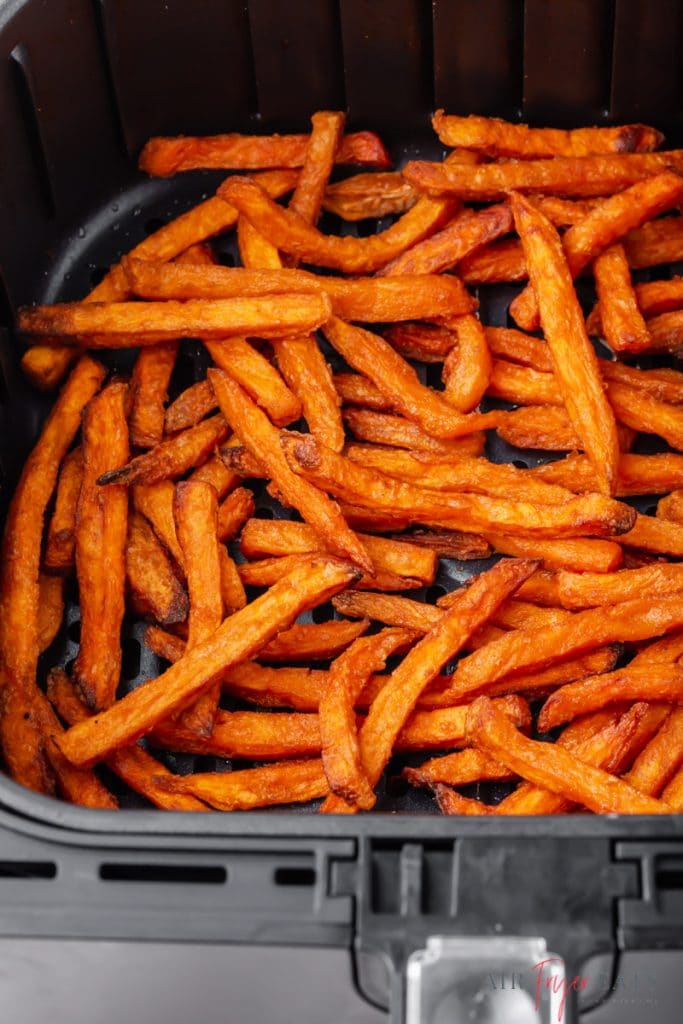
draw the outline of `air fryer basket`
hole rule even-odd
[[[18,368],[19,345],[12,335],[13,312],[19,304],[80,298],[112,262],[163,222],[212,192],[224,175],[202,171],[167,180],[148,180],[135,169],[139,148],[150,135],[231,131],[303,131],[314,109],[347,109],[349,127],[379,130],[398,164],[415,155],[439,156],[428,117],[434,107],[563,125],[649,120],[666,132],[668,145],[681,144],[683,109],[678,53],[683,4],[665,0],[374,0],[7,0],[0,4],[0,453],[2,512],[47,409],[47,401],[25,385]],[[130,808],[116,813],[79,809],[29,792],[0,775],[0,934],[296,942],[355,946],[358,987],[369,997],[401,1014],[404,960],[432,934],[538,936],[565,958],[569,975],[589,956],[605,955],[612,966],[619,949],[683,945],[683,826],[680,817],[626,818],[573,815],[546,819],[448,818],[436,816],[426,793],[389,784],[374,815],[336,818],[295,811],[193,816]],[[130,687],[159,670],[133,626],[124,640],[124,676]],[[512,285],[479,291],[484,322],[506,326]],[[50,656],[66,665],[75,655],[79,613],[74,606]],[[193,381],[202,356],[189,345],[175,378],[177,388]],[[436,584],[448,588],[483,565],[448,563]],[[496,442],[492,458],[541,460]],[[583,1000],[596,1002],[606,990],[594,984]],[[229,243],[218,243],[223,261],[235,259]],[[265,492],[258,506],[266,516],[273,505]],[[330,218],[327,230],[357,230]],[[369,953],[382,953],[379,972]]]

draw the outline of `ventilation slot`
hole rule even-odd
[[[54,879],[57,874],[57,866],[54,862],[40,861],[14,861],[4,860],[0,862],[0,878],[25,879]]]
[[[656,873],[656,885],[658,889],[669,890],[683,890],[683,858],[664,857],[657,860]]]
[[[104,863],[100,865],[99,876],[103,881],[127,882],[197,884],[221,885],[227,883],[228,875],[226,869],[220,866],[157,864]]]
[[[275,869],[274,878],[275,884],[279,886],[300,887],[311,887],[315,884],[316,878],[316,873],[314,869],[309,867],[284,867]]]

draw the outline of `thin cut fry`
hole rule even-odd
[[[39,649],[41,654],[48,649],[56,637],[62,624],[64,613],[64,581],[62,577],[45,574],[41,573],[39,577],[39,596],[38,619]]]
[[[556,376],[571,420],[593,465],[600,489],[605,493],[614,493],[618,463],[618,445],[614,418],[602,390],[596,356],[587,337],[582,316],[556,231],[542,215],[538,213],[528,201],[514,194],[512,201],[515,219],[530,270],[530,276],[538,301],[544,332],[554,360]]]
[[[260,650],[259,657],[265,661],[294,661],[327,660],[338,655],[367,630],[369,622],[354,622],[331,621],[318,624],[296,624],[280,633]]]
[[[246,606],[247,602],[246,595],[235,563],[224,545],[219,545],[220,574],[220,585],[224,617],[230,615]]]
[[[475,534],[467,534],[453,530],[432,530],[416,529],[404,536],[412,543],[427,547],[435,552],[438,557],[467,561],[487,557],[491,554],[491,547],[485,539]]]
[[[624,248],[619,244],[612,244],[592,263],[601,314],[602,328],[605,339],[614,351],[627,351],[636,352],[644,350],[651,346],[652,342],[645,320],[639,309]]]
[[[483,451],[485,436],[478,427],[468,434],[454,438],[435,438],[423,430],[415,423],[400,416],[375,412],[371,410],[350,408],[343,411],[343,419],[356,438],[375,444],[389,445],[429,453],[435,457],[472,456],[480,455]],[[480,424],[483,417],[477,415],[477,420]]]
[[[577,609],[617,603],[623,601],[652,596],[666,595],[683,589],[683,565],[662,563],[656,563],[642,568],[626,570],[616,573],[599,574],[559,572],[556,577],[558,600],[564,608]]]
[[[131,446],[143,448],[152,448],[162,440],[164,429],[164,408],[167,397],[168,386],[175,362],[178,349],[178,342],[171,342],[146,349],[142,349],[136,361],[130,383],[129,397],[130,409],[128,418]]]
[[[677,811],[683,810],[683,769],[680,769],[665,789],[661,797],[665,801]]]
[[[652,455],[621,454],[619,460],[616,493],[621,497],[646,494],[662,494],[683,486],[683,456],[675,453],[664,453]],[[577,493],[595,490],[596,484],[593,469],[586,456],[571,455],[564,459],[544,465],[529,471],[535,476],[546,481],[558,484]]]
[[[481,697],[470,706],[467,721],[468,736],[481,749],[536,785],[546,788],[583,805],[597,813],[627,813],[662,814],[671,812],[672,808],[660,801],[644,795],[617,778],[581,760],[557,744],[549,744],[527,739],[495,707],[489,698]]]
[[[659,796],[683,763],[683,709],[675,708],[664,722],[657,733],[638,756],[631,769],[624,778],[632,786],[642,792],[655,797]]]
[[[417,194],[399,172],[378,172],[374,173],[361,173],[327,186],[323,200],[323,209],[348,221],[355,221],[367,218],[379,218],[387,215],[405,213],[417,200]]]
[[[541,557],[545,569],[566,569],[578,572],[610,572],[618,568],[622,560],[622,550],[619,544],[610,541],[590,539],[532,540],[507,534],[493,533],[486,531],[486,538],[496,551],[516,557]]]
[[[453,332],[445,327],[406,323],[392,326],[384,333],[384,338],[406,358],[420,360],[427,363],[442,362],[454,346],[457,340]]]
[[[683,525],[683,491],[679,490],[674,490],[669,494],[661,498],[658,502],[656,516],[661,519],[677,523]]]
[[[177,664],[127,695],[107,711],[71,728],[59,743],[63,751],[74,764],[91,764],[150,731],[172,714],[188,706],[228,668],[252,656],[280,630],[287,627],[301,611],[326,600],[357,577],[357,570],[347,563],[315,557],[304,567],[295,571],[245,608],[226,619],[212,636],[186,653]]]
[[[429,786],[439,783],[451,786],[458,786],[480,781],[512,781],[517,777],[510,769],[476,748],[471,748],[448,755],[431,759],[417,768],[405,767],[402,774],[413,786]]]
[[[212,389],[208,381],[202,380],[183,391],[168,407],[165,412],[164,425],[164,430],[167,434],[176,432],[194,426],[216,409],[217,403]]]
[[[98,483],[122,485],[144,484],[149,485],[180,476],[195,466],[203,462],[216,446],[225,441],[229,433],[229,426],[222,415],[218,414],[209,419],[162,442],[149,451],[134,458],[125,465],[102,474]]]
[[[140,513],[134,511],[129,515],[127,544],[125,553],[128,590],[137,613],[154,619],[162,625],[169,625],[184,621],[188,612],[188,600],[186,592],[179,581],[169,556],[149,523]]]
[[[347,525],[337,505],[332,502],[315,487],[297,476],[289,467],[280,446],[280,435],[264,415],[234,381],[220,371],[209,371],[209,378],[215,391],[221,408],[235,432],[249,451],[264,468],[283,496],[284,500],[298,510],[306,522],[316,529],[327,545],[337,553],[350,558],[366,572],[372,572],[372,563],[366,551]]]
[[[326,188],[335,160],[335,156],[341,144],[345,117],[343,113],[324,111],[314,113],[311,119],[312,128],[307,147],[300,178],[288,207],[293,210],[307,222],[316,225],[320,213]]]
[[[306,554],[290,554],[272,558],[265,558],[255,562],[241,564],[238,568],[239,577],[245,585],[260,587],[269,586],[291,571],[294,566],[306,558]],[[376,566],[372,574],[363,573],[357,585],[361,589],[392,591],[399,591],[419,588],[424,583],[414,576],[403,576],[393,571]],[[325,551],[324,545],[319,544],[317,549]],[[361,543],[361,535],[357,534]]]
[[[219,541],[226,543],[237,535],[242,527],[250,518],[254,511],[255,504],[252,492],[246,488],[240,487],[230,493],[218,508],[217,521],[217,536]]]
[[[329,791],[321,759],[294,761],[223,773],[197,773],[185,776],[160,776],[156,779],[157,785],[172,794],[192,795],[220,811],[245,811],[260,807],[307,802],[325,795]]]
[[[237,474],[230,471],[218,454],[214,454],[201,465],[191,472],[189,479],[210,484],[216,492],[218,500],[221,501],[237,486],[241,479]]]
[[[170,480],[163,480],[158,483],[149,485],[136,484],[132,489],[133,507],[149,521],[157,536],[167,550],[172,556],[177,566],[182,570],[183,554],[178,541],[173,510],[175,488]]]
[[[488,387],[492,370],[492,363],[484,329],[477,317],[470,315],[448,320],[448,325],[455,331],[458,345],[451,350],[445,360],[443,369],[444,393],[446,400],[460,412],[465,413],[470,412],[477,407]]]
[[[620,542],[626,545],[658,554],[671,555],[679,558],[683,557],[683,528],[680,524],[649,516],[637,514],[634,526],[620,537]]]
[[[76,515],[83,474],[83,458],[82,449],[78,447],[68,454],[63,462],[58,482],[54,509],[48,526],[43,563],[46,569],[51,572],[68,573],[74,568],[74,554]]]
[[[276,368],[243,338],[234,338],[226,341],[216,342],[207,341],[206,346],[215,364],[221,369],[230,374],[247,392],[254,401],[264,409],[274,424],[282,426],[297,420],[301,414],[301,404],[282,379]]]
[[[620,420],[637,431],[657,434],[667,440],[676,449],[683,449],[683,410],[679,407],[662,402],[645,391],[614,382],[607,385],[607,394],[609,401]]]
[[[606,675],[591,677],[563,686],[548,698],[539,715],[539,729],[546,731],[575,717],[601,708],[618,701],[660,701],[672,703],[683,701],[683,670],[671,665],[661,664],[635,668],[629,666]]]
[[[75,681],[86,703],[95,711],[107,707],[115,700],[120,674],[122,657],[120,635],[125,608],[126,561],[125,552],[127,536],[128,494],[123,486],[101,487],[98,479],[115,465],[125,462],[129,453],[128,430],[125,417],[126,384],[112,382],[88,404],[83,421],[83,478],[78,505],[75,545],[75,557],[81,612],[80,649],[73,668]]]
[[[527,125],[507,122],[499,119],[474,116],[463,117],[445,114],[444,110],[438,110],[432,119],[432,125],[442,143],[448,146],[479,150],[493,157],[536,158],[560,156],[565,157],[582,157],[596,154],[615,153],[646,152],[657,148],[663,140],[661,133],[648,126],[637,124],[612,127],[574,129],[570,131],[548,128],[531,128]]]

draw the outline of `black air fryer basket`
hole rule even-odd
[[[225,173],[190,173],[168,180],[149,180],[135,169],[140,147],[151,135],[305,131],[316,109],[347,109],[349,129],[376,129],[388,143],[397,164],[412,156],[440,157],[428,117],[435,107],[563,126],[646,120],[666,132],[669,147],[683,144],[683,84],[679,53],[683,6],[675,0],[181,0],[6,0],[0,4],[0,449],[3,511],[49,403],[25,384],[18,369],[19,344],[12,335],[13,312],[20,304],[81,298],[117,258],[163,222],[212,192]],[[117,813],[82,809],[33,794],[0,775],[0,935],[339,945],[354,950],[356,983],[367,998],[403,1019],[408,968],[408,1020],[419,1021],[449,978],[473,976],[486,969],[526,971],[548,951],[564,959],[569,980],[596,956],[581,1003],[593,1006],[608,993],[621,950],[683,947],[683,819],[573,815],[544,818],[452,818],[435,815],[428,795],[388,784],[373,815],[334,817],[303,811],[192,815],[129,807]],[[129,686],[159,670],[133,630],[124,640],[124,672]],[[482,319],[505,326],[512,285],[480,290]],[[75,606],[58,642],[64,665],[74,656]],[[473,571],[452,563],[440,582],[448,587]],[[191,350],[180,372],[185,386],[197,371]],[[564,1018],[576,1009],[572,994]]]

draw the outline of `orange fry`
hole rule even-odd
[[[89,403],[83,418],[83,479],[78,503],[75,543],[75,559],[81,611],[80,649],[73,668],[75,681],[89,707],[96,710],[109,706],[115,699],[121,668],[120,632],[125,608],[126,558],[128,495],[123,486],[101,487],[99,480],[112,466],[125,461],[129,453],[128,430],[125,418],[126,384],[113,382]]]
[[[683,557],[683,527],[677,523],[650,516],[637,514],[635,525],[619,538],[620,542],[629,546],[658,554],[669,555],[679,558]]]
[[[235,563],[225,546],[221,544],[219,548],[220,576],[220,585],[224,616],[230,615],[234,612],[246,606],[247,602],[246,595]]]
[[[180,476],[195,466],[203,462],[216,446],[224,441],[229,433],[229,427],[222,415],[218,414],[162,442],[147,452],[134,458],[125,465],[102,474],[98,483],[123,485],[142,484],[149,485]]]
[[[436,438],[425,432],[415,423],[400,416],[375,412],[371,410],[350,408],[343,411],[343,420],[357,439],[377,444],[388,445],[428,453],[436,457],[476,456],[482,454],[485,436],[479,428],[468,434],[455,438]],[[481,424],[483,417],[475,414],[477,422]]]
[[[658,501],[656,514],[657,518],[683,525],[683,491],[679,490],[674,490],[670,494],[666,495]]]
[[[464,561],[488,557],[491,552],[491,547],[485,539],[474,534],[467,534],[453,530],[433,530],[415,529],[410,534],[404,535],[411,543],[426,547],[434,551],[437,556]]]
[[[657,563],[636,569],[624,570],[617,573],[600,574],[559,572],[556,577],[558,597],[563,607],[573,609],[592,607],[645,597],[649,595],[655,597],[683,590],[683,565],[662,563]]]
[[[455,332],[458,345],[451,350],[445,360],[443,370],[444,398],[460,412],[465,413],[470,412],[476,408],[487,389],[491,377],[492,363],[484,329],[476,316],[468,315],[449,320],[448,324]]]
[[[525,738],[505,716],[501,714],[489,698],[481,697],[470,706],[467,721],[468,736],[474,744],[524,778],[587,807],[597,813],[644,813],[659,814],[670,813],[672,809],[662,802],[642,794],[614,776],[590,765],[559,745],[543,743]]]
[[[320,213],[326,188],[335,160],[335,156],[341,144],[345,118],[344,113],[321,111],[313,114],[311,120],[312,128],[307,147],[300,178],[288,207],[293,210],[307,222],[316,225]]]
[[[639,309],[623,245],[613,244],[603,251],[593,263],[594,278],[600,306],[602,327],[605,339],[614,351],[626,351],[637,352],[649,348],[652,342],[646,323]]]
[[[39,577],[39,597],[38,620],[39,649],[41,654],[48,649],[56,637],[62,625],[65,604],[64,599],[64,581],[62,577],[45,574],[41,573]]]
[[[333,377],[334,386],[343,404],[357,405],[377,411],[383,411],[391,409],[391,404],[370,380],[358,373],[336,373]]]
[[[254,562],[241,564],[238,568],[239,576],[244,585],[260,587],[271,585],[289,572],[297,564],[306,559],[305,554],[289,554],[280,557],[264,558]],[[360,589],[398,591],[419,588],[424,583],[414,576],[402,576],[391,570],[376,566],[372,574],[363,573],[357,584]],[[320,543],[317,550],[327,550]],[[359,542],[363,542],[359,533]]]
[[[129,515],[127,541],[125,553],[127,588],[137,614],[151,617],[163,625],[169,625],[184,621],[188,612],[187,594],[179,581],[169,556],[149,523],[140,513],[134,511]]]
[[[611,127],[575,129],[570,131],[547,128],[531,128],[527,125],[507,122],[503,120],[471,115],[467,117],[448,115],[441,109],[432,117],[432,125],[443,145],[479,150],[491,157],[535,158],[550,157],[580,157],[599,154],[645,152],[655,149],[663,142],[663,136],[654,128],[639,124]]]
[[[165,412],[164,426],[165,434],[174,433],[196,425],[217,408],[217,403],[214,393],[208,381],[202,380],[184,390],[168,407]]]
[[[223,773],[197,773],[184,776],[169,775],[160,776],[155,780],[158,786],[172,794],[189,795],[221,811],[247,811],[255,808],[286,804],[302,803],[324,796],[328,790],[327,782],[320,759],[295,761]]]
[[[486,538],[496,551],[516,557],[537,557],[542,559],[545,569],[566,569],[578,572],[611,572],[621,564],[622,552],[620,545],[610,541],[590,539],[537,540],[486,531]]]
[[[262,355],[245,340],[241,338],[234,338],[226,341],[216,342],[206,341],[206,346],[215,364],[231,376],[269,416],[274,424],[281,426],[297,420],[301,414],[301,404],[298,399],[287,386],[275,367]]]
[[[222,372],[209,370],[209,377],[224,415],[245,446],[275,483],[286,503],[297,509],[301,515],[319,534],[329,548],[351,559],[365,571],[372,573],[372,565],[369,555],[347,525],[338,507],[315,487],[292,472],[281,449],[279,433],[240,387]]]
[[[176,359],[178,348],[178,342],[169,343],[142,349],[136,360],[130,383],[128,420],[131,444],[133,447],[152,448],[162,440],[164,429],[165,403],[167,399],[168,386]]]
[[[642,432],[657,434],[667,440],[672,447],[683,450],[683,411],[680,407],[662,402],[647,392],[614,382],[607,385],[607,396],[619,419],[633,429]]]
[[[377,172],[375,173],[361,173],[327,186],[323,200],[323,209],[348,221],[355,221],[367,218],[379,218],[387,215],[404,213],[416,202],[418,197],[416,193],[399,172]]]
[[[218,509],[217,520],[217,536],[219,541],[225,543],[234,538],[253,513],[254,509],[254,498],[251,491],[243,487],[239,487],[226,497]]]
[[[639,668],[626,667],[611,673],[588,678],[562,687],[549,697],[540,712],[538,722],[539,729],[546,731],[575,717],[601,708],[618,701],[659,701],[675,703],[683,700],[683,670],[675,666],[665,664],[657,665],[652,664]]]
[[[443,326],[438,326],[406,323],[390,326],[383,336],[405,358],[418,360],[429,363],[442,363],[456,343],[457,339],[453,331]]]
[[[460,786],[475,782],[496,780],[501,781],[512,781],[517,777],[510,769],[476,748],[469,749],[434,758],[424,763],[418,768],[405,767],[401,775],[414,786],[431,786],[437,783],[445,784],[449,786]]]
[[[683,486],[683,456],[675,453],[664,453],[652,455],[621,454],[619,458],[616,492],[619,497],[647,494],[662,494]],[[548,482],[558,484],[577,493],[595,490],[596,482],[592,466],[586,456],[570,455],[564,459],[541,466],[529,471],[535,476]]]
[[[158,483],[150,485],[137,484],[132,488],[133,507],[149,521],[158,538],[173,558],[176,565],[182,570],[183,555],[178,541],[173,510],[175,488],[170,480],[163,480]]]
[[[665,789],[661,798],[665,801],[677,811],[683,810],[683,769],[680,769]]]
[[[602,389],[596,356],[587,337],[581,312],[556,230],[528,201],[514,194],[512,200],[515,222],[521,238],[539,306],[541,323],[554,360],[556,377],[571,421],[593,464],[600,490],[611,494],[615,488],[618,463],[618,445],[615,421]]]
[[[637,757],[631,769],[624,777],[628,783],[638,790],[651,796],[659,796],[683,763],[683,709],[675,708],[661,726],[659,730]]]
[[[51,572],[66,573],[73,569],[76,519],[77,505],[81,487],[83,472],[83,458],[82,449],[78,447],[68,454],[63,462],[58,481],[54,509],[48,527],[43,561],[46,569]]]

